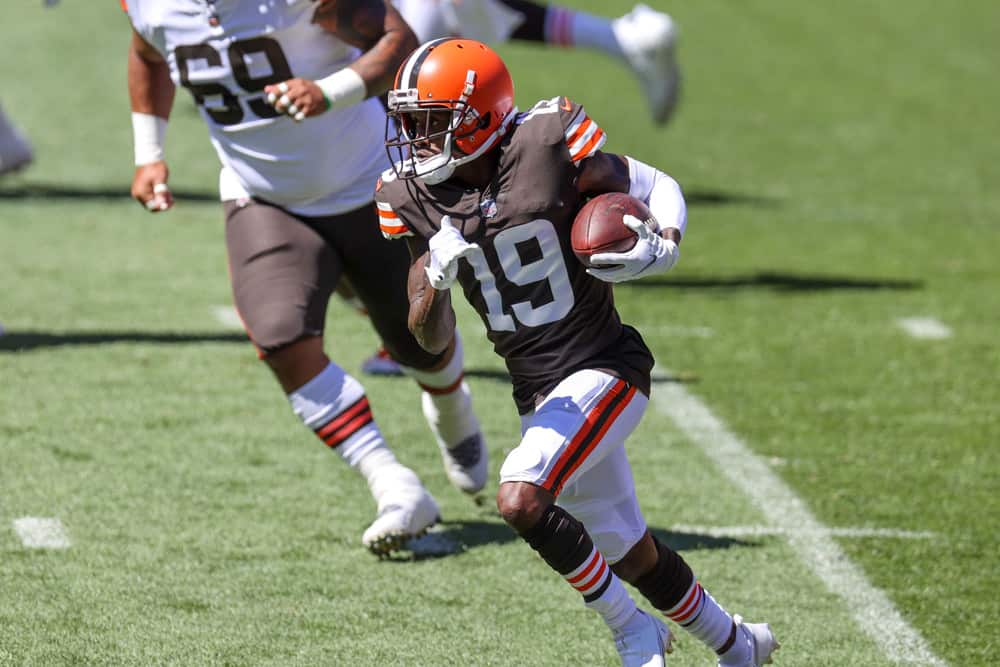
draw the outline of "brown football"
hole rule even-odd
[[[571,247],[579,260],[584,266],[591,267],[590,258],[593,254],[605,252],[626,252],[634,246],[637,238],[636,234],[622,222],[623,215],[630,214],[643,221],[649,220],[652,216],[647,206],[641,201],[625,193],[613,192],[599,195],[589,200],[577,213],[571,231]]]

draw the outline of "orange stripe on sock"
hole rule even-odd
[[[370,407],[366,396],[361,398],[326,424],[316,431],[317,436],[324,440],[333,432],[338,430],[348,422],[356,417],[364,411],[370,411]]]
[[[462,373],[455,382],[444,387],[434,387],[418,382],[421,389],[433,395],[445,395],[453,392],[459,388],[464,378],[464,373]]]

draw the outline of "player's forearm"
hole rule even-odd
[[[453,337],[456,324],[455,314],[451,305],[450,290],[438,291],[431,287],[421,268],[411,272],[408,287],[410,303],[408,319],[408,326],[415,339],[426,350],[432,353],[440,353],[446,349]]]
[[[368,96],[380,95],[389,89],[399,67],[405,59],[419,45],[416,36],[392,5],[382,0],[339,0],[335,2],[321,2],[314,15],[314,22],[344,41],[365,50],[363,54],[349,66],[363,79]]]
[[[169,118],[175,94],[175,87],[170,77],[169,67],[163,59],[156,60],[140,52],[134,41],[129,50],[127,72],[127,79],[132,112],[151,114],[164,119]]]

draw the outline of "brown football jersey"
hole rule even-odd
[[[531,411],[537,399],[574,371],[590,368],[610,370],[648,394],[653,360],[648,349],[635,329],[623,325],[614,307],[612,286],[589,275],[570,249],[571,224],[584,201],[575,186],[580,162],[593,154],[605,143],[604,131],[577,105],[562,97],[537,103],[530,111],[518,114],[502,144],[498,170],[492,182],[482,191],[449,181],[430,187],[417,179],[397,180],[391,170],[384,174],[375,196],[383,235],[393,239],[413,235],[428,239],[439,230],[441,217],[448,214],[467,241],[478,244],[484,252],[460,260],[458,279],[467,298],[483,320],[496,352],[504,358],[513,381],[513,396],[521,414]]]

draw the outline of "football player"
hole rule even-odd
[[[382,437],[361,384],[325,354],[324,327],[328,301],[342,275],[349,280],[385,346],[422,389],[422,404],[452,483],[467,493],[477,493],[486,482],[487,452],[463,374],[462,346],[457,335],[434,353],[421,349],[408,330],[405,279],[409,264],[406,248],[386,241],[379,232],[371,194],[376,177],[388,164],[381,142],[386,115],[377,95],[387,90],[395,69],[417,41],[392,5],[382,0],[356,0],[319,5],[312,0],[259,3],[231,0],[127,0],[127,11],[133,30],[127,65],[136,152],[132,196],[153,214],[173,207],[163,143],[176,86],[187,87],[199,109],[222,166],[219,182],[231,283],[236,307],[261,358],[269,365],[299,419],[366,480],[377,504],[378,517],[363,533],[362,542],[374,552],[385,555],[438,520],[438,506],[414,472],[399,463]]]
[[[760,666],[778,646],[768,625],[748,623],[724,610],[700,584],[683,558],[650,534],[639,507],[623,442],[638,424],[647,406],[653,357],[636,330],[622,323],[612,301],[612,283],[665,272],[675,264],[686,223],[685,203],[676,181],[660,171],[633,158],[601,152],[606,133],[580,106],[562,96],[541,102],[522,114],[514,106],[513,82],[503,62],[488,46],[471,40],[443,39],[424,44],[404,61],[388,94],[388,106],[398,128],[385,139],[394,166],[384,173],[375,197],[382,231],[387,238],[405,238],[411,252],[409,326],[423,347],[432,353],[445,349],[456,325],[449,289],[457,282],[481,318],[497,353],[504,358],[513,382],[513,397],[522,421],[522,438],[501,466],[497,505],[506,522],[599,613],[612,630],[623,665],[662,665],[672,637],[664,622],[639,610],[620,580],[630,582],[656,608],[716,652],[720,666]],[[636,245],[626,253],[595,254],[587,270],[571,251],[570,232],[574,218],[586,197],[605,192],[625,192],[647,203],[655,218],[644,222],[626,215],[624,223],[638,233]]]
[[[17,171],[26,167],[33,161],[34,157],[33,151],[30,143],[23,133],[19,131],[5,114],[0,106],[0,176]]]

